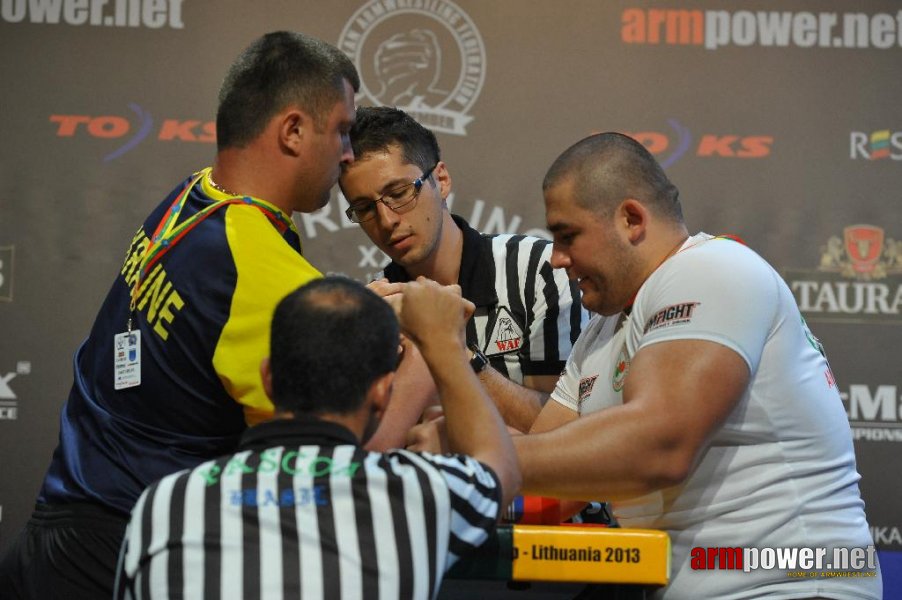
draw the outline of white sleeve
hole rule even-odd
[[[657,342],[682,339],[696,339],[714,341],[736,351],[745,361],[753,373],[756,369],[779,306],[779,276],[763,259],[745,246],[730,240],[714,239],[697,248],[691,248],[674,256],[649,279],[648,286],[641,291],[634,308],[641,318],[635,325],[643,330],[636,350]]]
[[[610,326],[617,317],[607,318],[596,314],[590,321],[577,340],[553,391],[550,398],[575,412],[579,412],[580,382],[582,378],[583,366],[591,346],[598,336],[608,334],[605,327],[606,322]]]

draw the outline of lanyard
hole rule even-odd
[[[177,225],[175,225],[191,190],[203,177],[206,172],[202,171],[193,178],[176,198],[167,210],[150,239],[149,243],[143,254],[138,272],[138,276],[131,292],[128,326],[128,331],[132,330],[132,318],[142,286],[148,274],[166,253],[177,245],[187,233],[216,211],[231,204],[244,204],[253,206],[262,212],[282,234],[291,227],[290,221],[281,213],[274,211],[264,203],[249,196],[233,196],[223,200],[216,201]]]

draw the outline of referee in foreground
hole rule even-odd
[[[271,356],[260,366],[264,385],[276,408],[276,418],[247,430],[237,453],[164,478],[144,491],[133,512],[118,569],[116,598],[342,598],[432,598],[438,592],[443,574],[456,560],[482,544],[495,527],[500,507],[508,504],[520,487],[520,473],[513,446],[501,418],[469,365],[463,330],[474,305],[461,298],[459,289],[424,280],[405,284],[399,323],[422,354],[437,384],[447,422],[450,448],[460,454],[438,455],[400,450],[384,453],[364,451],[360,445],[378,424],[388,402],[399,355],[399,324],[390,305],[362,286],[348,279],[331,277],[309,283],[284,298],[276,308],[271,330]]]

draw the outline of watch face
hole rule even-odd
[[[478,373],[485,369],[489,361],[485,354],[474,344],[468,345],[469,349],[473,351],[474,354],[470,360],[470,364],[474,371],[474,372]]]

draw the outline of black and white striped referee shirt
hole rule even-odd
[[[530,236],[506,234],[483,234],[472,228],[462,217],[451,215],[463,234],[463,246],[458,284],[464,297],[476,305],[476,311],[467,328],[467,342],[477,344],[488,357],[493,367],[512,381],[522,384],[525,375],[559,375],[581,330],[588,322],[590,315],[581,305],[578,285],[568,279],[563,269],[553,269],[550,264],[552,241]],[[391,282],[409,281],[410,277],[400,265],[391,262],[382,273]]]
[[[145,490],[135,506],[120,557],[116,586],[117,599],[199,598],[204,599],[361,598],[379,600],[435,597],[445,571],[459,558],[484,542],[495,526],[501,497],[500,484],[492,470],[469,456],[423,454],[402,450],[379,454],[360,449],[352,432],[339,425],[308,417],[267,422],[246,431],[239,452],[166,477]]]

